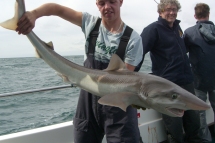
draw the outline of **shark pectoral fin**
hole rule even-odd
[[[124,62],[123,62],[117,54],[113,54],[111,58],[108,66],[104,71],[112,71],[119,70],[123,70],[127,69]]]
[[[130,105],[134,103],[135,103],[135,101],[139,100],[139,97],[136,95],[132,93],[128,92],[121,92],[119,93],[109,94],[102,97],[98,100],[98,104],[99,103],[103,105],[106,105],[118,107],[125,111],[126,111],[126,108]]]
[[[35,50],[35,55],[37,58],[41,58],[42,60],[42,58],[36,48],[34,48]]]
[[[68,83],[72,83],[71,82],[68,77],[59,73],[56,74],[62,78],[64,82]]]

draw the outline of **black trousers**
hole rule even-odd
[[[201,135],[200,132],[200,111],[188,110],[184,112],[184,116],[182,117],[171,117],[167,115],[162,114],[163,120],[168,134],[169,134],[174,138],[177,143],[209,143],[210,141],[205,140],[205,139],[204,135]],[[190,84],[182,86],[181,87],[195,95],[194,88],[193,84]],[[184,137],[183,132],[185,132],[185,136]]]
[[[138,126],[137,113],[137,109],[134,108],[130,106],[128,107],[126,112],[117,107],[107,106],[102,105],[98,104],[98,97],[95,96],[83,90],[81,90],[81,94],[79,98],[79,101],[75,117],[73,121],[74,121],[74,142],[77,143],[101,143],[104,136],[105,135],[106,135],[107,143],[140,143],[140,135]]]

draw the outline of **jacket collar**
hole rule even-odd
[[[211,21],[197,21],[196,24],[202,24],[200,23],[210,24],[214,25],[215,24]]]
[[[161,24],[167,27],[170,28],[166,19],[163,19],[160,15],[158,18],[158,22],[163,23]],[[178,26],[181,21],[176,19],[173,24],[173,29]]]

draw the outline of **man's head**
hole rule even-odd
[[[96,4],[101,14],[103,20],[111,21],[120,18],[120,8],[123,2],[123,0],[96,0]]]
[[[194,7],[195,13],[194,17],[198,20],[209,20],[210,8],[207,4],[203,3],[198,3],[197,5],[196,3],[195,9]]]
[[[160,0],[160,3],[158,5],[158,12],[160,16],[164,19],[166,19],[170,26],[172,27],[174,22],[176,19],[178,11],[181,9],[181,6],[179,2],[177,1],[179,0]]]

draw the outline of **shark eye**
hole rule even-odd
[[[172,97],[172,99],[177,99],[178,95],[177,94],[173,94]]]

